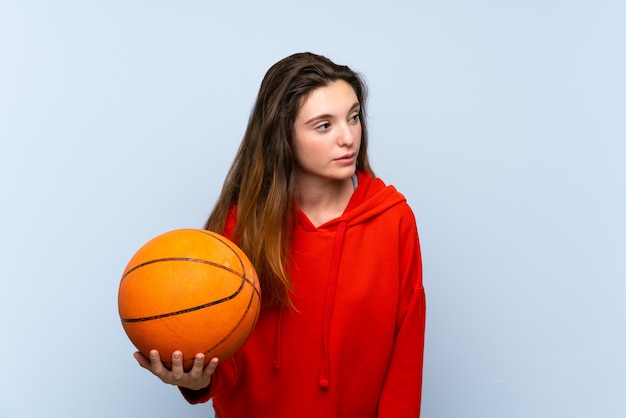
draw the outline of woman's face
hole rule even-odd
[[[294,142],[297,161],[299,165],[298,175],[323,180],[344,180],[349,178],[355,173],[357,157],[361,141],[361,122],[359,118],[360,104],[352,87],[346,81],[340,80],[331,83],[327,86],[318,88],[310,92],[302,104],[294,123]]]

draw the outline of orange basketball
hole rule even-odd
[[[130,260],[124,272],[119,286],[118,301],[119,313],[123,327],[130,340],[146,357],[152,349],[158,350],[165,365],[171,368],[171,357],[174,350],[182,351],[185,370],[189,370],[197,353],[205,353],[205,365],[214,357],[224,360],[240,348],[253,330],[260,310],[260,287],[254,267],[242,250],[225,237],[209,231],[197,229],[183,229],[167,232],[154,238],[141,247]]]

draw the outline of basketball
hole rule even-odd
[[[228,239],[216,233],[199,229],[181,229],[167,232],[154,238],[141,247],[130,260],[124,271],[119,285],[118,306],[122,326],[133,345],[147,358],[151,349],[158,350],[164,365],[170,369],[172,353],[177,350],[182,351],[184,369],[189,371],[197,353],[205,353],[205,365],[215,356],[222,361],[234,354],[248,338],[256,323],[260,309],[260,287],[254,267],[241,249]]]

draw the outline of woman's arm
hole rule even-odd
[[[422,283],[422,267],[419,240],[414,218],[412,213],[408,216],[403,218],[400,225],[399,249],[400,253],[400,309],[396,324],[394,347],[379,400],[378,418],[401,417],[419,417],[421,405],[422,379],[425,325],[426,305],[424,289]]]

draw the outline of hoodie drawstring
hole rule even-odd
[[[347,223],[346,221],[339,223],[337,230],[332,252],[329,270],[327,287],[324,310],[323,327],[323,353],[320,374],[320,385],[323,389],[329,387],[330,368],[329,343],[331,321],[334,308],[340,262]]]

